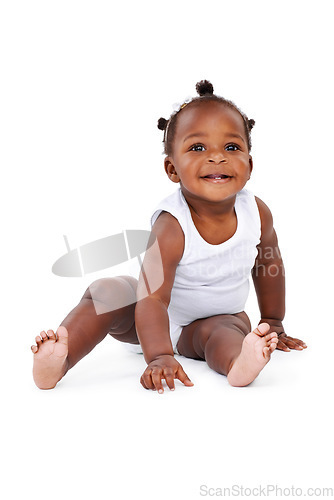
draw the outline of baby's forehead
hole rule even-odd
[[[199,130],[203,129],[207,130],[211,129],[214,130],[218,127],[222,127],[226,129],[235,131],[240,133],[245,134],[243,119],[238,111],[220,102],[208,101],[210,102],[197,103],[193,103],[184,108],[178,117],[176,129],[176,135],[181,135],[188,134],[190,130],[194,129]]]

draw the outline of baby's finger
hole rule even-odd
[[[184,385],[188,386],[192,386],[194,385],[183,369],[181,365],[175,375],[175,378],[178,378]]]
[[[297,340],[287,336],[287,337],[284,338],[284,343],[291,349],[302,349],[302,347],[294,341]]]
[[[303,350],[303,346],[295,342],[294,342],[290,344],[289,345],[291,349],[294,349],[299,350]]]
[[[140,382],[143,387],[143,388],[147,389],[146,385],[145,384],[142,376],[141,375]]]
[[[143,375],[142,375],[140,379],[140,382],[142,386],[146,389],[148,389],[148,388],[145,382]]]
[[[297,348],[306,348],[307,346],[302,340],[295,338],[294,338],[288,337],[293,340],[297,346],[300,346]]]
[[[152,373],[151,377],[152,379],[153,385],[157,391],[161,394],[165,391],[164,390],[162,384],[162,373],[160,369],[158,370],[153,370]]]
[[[290,350],[280,338],[278,340],[277,349],[282,350],[287,352],[291,351]]]
[[[173,369],[169,368],[165,368],[164,371],[164,376],[166,383],[170,390],[175,390],[174,376],[174,372]]]
[[[151,376],[151,372],[149,373],[148,373],[145,371],[140,380],[141,383],[145,389],[154,389],[154,387]]]

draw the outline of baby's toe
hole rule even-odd
[[[269,348],[271,353],[275,350],[277,346],[277,342],[272,342]]]
[[[278,342],[277,334],[275,332],[271,332],[269,333],[263,337],[267,346],[271,345],[272,342]]]
[[[257,334],[257,335],[261,337],[265,336],[268,331],[270,327],[269,324],[265,323],[262,323],[258,325],[259,326],[252,331]]]
[[[31,348],[31,349],[34,355],[38,350],[38,347],[36,345],[32,345]]]
[[[37,343],[37,349],[42,343],[42,338],[40,336],[36,336],[35,339],[36,345]]]
[[[53,330],[48,330],[47,333],[49,339],[52,340],[56,340],[56,336]]]
[[[44,341],[48,340],[48,337],[45,331],[42,331],[40,334],[41,339],[42,337],[42,341]]]
[[[263,348],[263,355],[265,359],[269,359],[270,357],[271,351],[270,347],[267,347],[267,346]]]

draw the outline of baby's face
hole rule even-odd
[[[208,201],[221,201],[236,195],[245,185],[250,177],[252,166],[252,160],[248,150],[247,141],[242,118],[238,112],[225,106],[221,102],[207,101],[197,105],[191,105],[183,110],[178,118],[175,134],[172,155],[165,159],[165,169],[170,179],[174,182],[180,182],[183,193],[187,199],[200,199]]]

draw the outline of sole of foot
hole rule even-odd
[[[269,333],[270,326],[266,323],[262,323],[246,336],[243,342],[241,352],[234,362],[227,376],[229,382],[232,386],[241,387],[248,385],[255,380],[255,379],[268,362],[269,362],[272,352],[276,349],[278,341],[277,334],[274,332]]]
[[[63,326],[59,326],[55,334],[53,330],[42,331],[40,335],[35,338],[36,344],[30,347],[34,355],[33,376],[36,386],[41,389],[51,389],[55,387],[59,380],[63,377],[66,372],[67,357],[68,351],[68,330]]]

